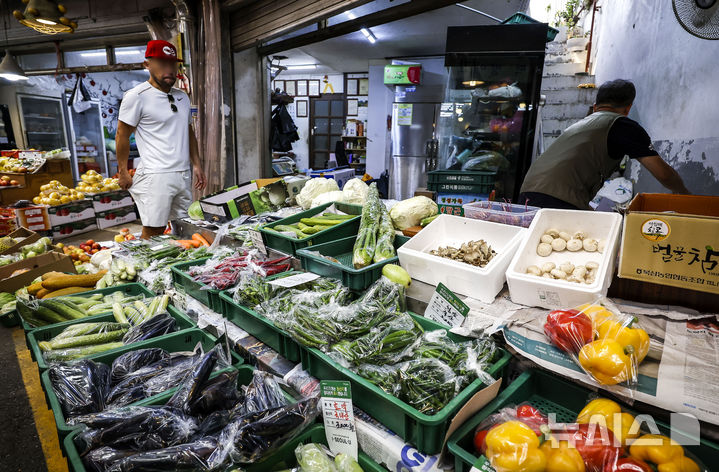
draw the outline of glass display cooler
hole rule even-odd
[[[63,109],[65,105],[63,98],[48,97],[33,95],[17,94],[22,129],[24,134],[26,149],[33,149],[48,151],[60,148],[68,148],[67,134]]]
[[[548,25],[544,24],[518,24],[448,28],[445,64],[448,70],[448,81],[437,124],[438,152],[436,161],[433,165],[435,172],[430,172],[430,182],[442,182],[444,186],[438,191],[479,194],[499,200],[516,201],[523,179],[531,163],[534,146],[537,115]]]
[[[91,101],[88,109],[78,113],[72,106],[68,106],[68,114],[70,118],[74,161],[74,169],[75,175],[79,176],[92,169],[106,177],[112,176],[115,172],[110,173],[106,151],[101,106],[98,101]]]

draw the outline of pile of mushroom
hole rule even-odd
[[[584,284],[590,284],[594,283],[599,268],[599,264],[595,262],[588,262],[584,265],[580,265],[576,266],[570,262],[566,261],[558,266],[553,262],[545,262],[540,266],[532,265],[527,268],[526,273],[531,275],[558,280],[563,280],[570,282]]]
[[[441,247],[435,250],[431,250],[430,254],[437,256],[459,261],[479,267],[483,267],[487,265],[492,258],[497,254],[484,240],[464,242],[459,249],[451,246]]]
[[[604,240],[599,241],[588,237],[584,232],[580,231],[576,232],[572,235],[565,231],[560,231],[556,229],[549,229],[543,234],[537,247],[537,254],[545,258],[554,252],[562,252],[566,250],[573,252],[583,250],[587,252],[603,252],[604,248]]]

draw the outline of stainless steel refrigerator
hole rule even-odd
[[[391,133],[392,145],[390,169],[390,198],[399,200],[412,197],[417,188],[426,187],[428,166],[432,167],[436,149],[435,126],[439,113],[442,91],[435,87],[427,87],[419,86],[395,86],[395,99],[392,110],[392,124]]]

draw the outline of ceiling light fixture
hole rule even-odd
[[[377,39],[370,29],[362,27],[360,30],[365,37],[369,42],[373,44],[375,43]]]
[[[6,53],[3,59],[0,63],[0,77],[7,80],[12,81],[28,80],[28,78],[23,70],[17,63],[13,57],[7,49]]]
[[[352,12],[351,11],[347,11],[346,14],[349,19],[352,20],[356,19],[356,15]]]
[[[13,11],[13,16],[22,24],[44,34],[73,33],[77,27],[77,23],[66,17],[67,8],[55,0],[22,0],[23,3],[27,5],[24,12],[17,10]]]
[[[463,81],[462,84],[468,86],[473,87],[484,84],[486,82],[479,80],[471,80],[467,81]]]
[[[306,64],[302,65],[287,65],[287,70],[312,70],[317,68],[317,64]]]

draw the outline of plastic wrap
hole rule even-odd
[[[373,284],[366,291],[358,300],[353,302],[358,304],[376,302],[390,311],[404,312],[406,310],[405,287],[391,281],[387,278],[382,276]]]
[[[215,411],[228,410],[235,406],[242,396],[237,389],[237,384],[238,370],[233,370],[229,372],[223,372],[203,383],[199,393],[188,402],[187,411],[193,416],[204,416],[210,414]]]
[[[69,417],[102,411],[105,407],[105,400],[110,384],[110,370],[108,366],[88,360],[84,360],[71,364],[60,364],[49,367],[49,378],[54,392],[59,402],[65,417]]]
[[[401,387],[399,381],[399,376],[398,367],[394,365],[379,366],[370,364],[364,364],[357,367],[356,372],[364,378],[376,385],[389,394],[396,397],[399,397]]]
[[[145,451],[162,448],[185,443],[197,428],[196,420],[176,410],[164,407],[153,408],[149,407],[123,407],[91,415],[78,416],[74,418],[73,424],[79,424],[84,423],[89,429],[82,431],[77,435],[76,444],[81,454],[98,447],[107,446],[117,449],[129,449],[137,451]]]
[[[109,447],[101,447],[90,451],[83,457],[83,464],[88,472],[105,472],[116,462],[126,457],[136,454],[137,451],[119,450]]]
[[[436,359],[422,359],[404,362],[398,366],[400,389],[399,398],[422,413],[432,415],[438,412],[458,394],[458,379],[450,367]]]
[[[126,333],[122,339],[125,344],[128,344],[164,335],[173,332],[177,330],[177,324],[175,319],[167,313],[160,313],[141,323],[133,327]]]
[[[298,445],[294,451],[300,471],[305,472],[337,472],[334,462],[328,456],[328,454],[323,446],[312,443],[311,442],[310,444]]]
[[[570,355],[585,372],[601,385],[610,385],[623,384],[632,389],[636,388],[639,365],[649,352],[650,342],[647,332],[637,325],[637,318],[624,315],[605,299],[601,299],[594,303],[583,305],[570,310],[556,310],[549,313],[544,328],[545,333],[552,343]]]
[[[253,374],[253,380],[245,389],[245,393],[244,403],[238,404],[231,414],[234,416],[241,416],[279,407],[289,404],[280,386],[276,377],[269,373],[257,370]]]
[[[128,324],[117,323],[113,322],[99,322],[97,323],[80,323],[71,325],[66,328],[48,341],[42,341],[38,342],[38,347],[44,352],[111,342],[120,341],[129,328]]]
[[[168,407],[180,409],[186,413],[190,413],[192,409],[191,405],[195,404],[202,393],[202,389],[215,366],[224,355],[221,345],[217,345],[201,357],[199,361],[195,363],[191,372],[182,382],[178,389],[167,404]]]
[[[379,227],[382,214],[381,202],[380,202],[376,184],[372,184],[369,188],[367,199],[362,211],[360,225],[353,250],[353,264],[354,268],[362,268],[372,264],[377,244],[377,232]]]
[[[395,257],[396,253],[394,246],[395,232],[391,219],[388,212],[384,207],[384,205],[380,202],[382,212],[381,215],[379,224],[376,249],[373,258],[373,262],[376,263]]]
[[[187,471],[203,471],[208,469],[206,461],[215,450],[218,445],[214,439],[208,438],[189,443],[139,453],[122,459],[115,463],[109,468],[107,472]]]
[[[112,384],[117,384],[124,380],[127,376],[144,367],[151,365],[155,365],[159,362],[170,359],[170,354],[162,348],[148,348],[146,349],[140,349],[128,352],[117,357],[113,362],[111,368],[111,380]]]

